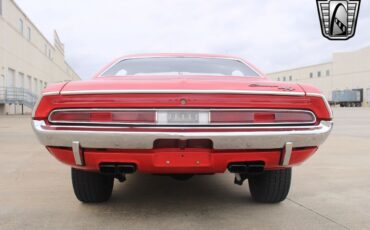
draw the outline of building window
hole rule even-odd
[[[27,77],[26,88],[27,89],[30,91],[32,91],[32,85],[31,87],[32,81],[32,77],[28,75]]]
[[[31,40],[31,28],[29,27],[27,27],[27,38],[30,42]]]
[[[37,80],[35,77],[33,80],[33,93],[37,94],[38,90]]]
[[[0,87],[5,87],[5,75],[1,74],[0,77]]]
[[[19,19],[19,31],[23,36],[24,25],[22,24],[24,24],[22,19]]]
[[[318,71],[317,74],[318,77],[321,77],[321,71]]]
[[[0,15],[2,15],[2,0],[0,0]]]
[[[278,77],[277,80],[280,81],[280,77]]]
[[[313,73],[311,71],[310,76],[310,78],[313,78]]]
[[[327,70],[326,72],[326,76],[329,76],[330,74],[330,70]]]
[[[19,71],[18,77],[19,75],[17,87],[20,88],[24,89],[24,74],[20,72]]]
[[[286,81],[286,77],[283,77],[283,81]]]
[[[14,88],[15,86],[15,70],[8,68],[8,74],[6,76],[6,86],[10,88]]]
[[[44,44],[44,50],[45,56],[47,53],[47,46],[48,45]]]
[[[289,81],[292,81],[292,76],[289,76]]]

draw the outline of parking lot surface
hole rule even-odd
[[[30,128],[30,116],[0,116],[0,229],[229,229],[370,229],[370,108],[334,109],[335,117],[335,127],[332,134],[316,155],[304,164],[294,169],[292,187],[287,200],[277,205],[258,204],[251,200],[247,183],[241,187],[233,184],[233,176],[229,173],[211,176],[199,176],[185,182],[179,182],[167,177],[137,174],[128,177],[127,181],[122,184],[116,181],[112,198],[108,203],[88,205],[79,202],[74,198],[70,177],[70,169],[57,161],[38,143]]]

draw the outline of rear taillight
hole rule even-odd
[[[165,108],[174,108],[179,106],[177,98],[186,98],[188,102],[186,106],[182,106],[181,109],[194,108],[219,108],[226,105],[230,109],[243,110],[239,108],[253,107],[256,110],[263,110],[267,108],[270,110],[282,110],[280,109],[289,110],[311,111],[315,114],[317,121],[326,120],[331,120],[332,118],[329,105],[325,99],[321,94],[308,94],[308,96],[282,96],[260,95],[218,95],[196,94],[176,95],[178,94],[165,94],[161,95],[149,94],[117,94],[95,95],[44,95],[35,109],[32,118],[35,120],[46,120],[52,111],[61,110],[61,108],[71,109],[89,110],[93,107],[108,110],[111,108],[137,108],[137,110],[155,107],[163,108],[159,110],[165,110]]]
[[[212,111],[211,116],[210,123],[238,123],[243,124],[241,123],[252,124],[273,124],[296,123],[298,124],[303,123],[315,123],[316,120],[314,114],[308,111],[280,111],[276,110],[268,111],[256,111],[250,110],[252,111]]]
[[[115,123],[122,124],[120,123],[139,124],[155,124],[156,120],[156,111],[83,111],[75,110],[71,111],[65,110],[66,111],[54,111],[49,117],[49,121],[53,123],[95,123],[110,124]]]
[[[167,126],[176,125],[186,125],[197,126],[212,125],[216,126],[229,125],[259,125],[304,124],[312,124],[316,123],[316,117],[312,112],[304,110],[255,110],[251,109],[247,110],[208,109],[180,109],[168,110],[164,109],[154,110],[115,110],[103,109],[99,110],[93,109],[68,109],[66,110],[56,110],[51,113],[49,117],[49,122],[53,123],[86,124],[132,124],[163,125]]]

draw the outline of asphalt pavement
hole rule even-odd
[[[121,184],[116,181],[112,198],[109,202],[101,204],[83,204],[76,200],[73,193],[70,176],[70,168],[56,161],[37,141],[31,129],[29,116],[0,116],[0,229],[165,229],[328,229],[370,229],[370,108],[338,108],[334,110],[335,116],[335,128],[327,141],[314,156],[301,166],[294,168],[292,186],[287,200],[276,205],[254,203],[251,199],[247,184],[241,187],[233,184],[233,175],[228,173],[211,176],[199,176],[185,182],[180,182],[167,177],[138,174],[129,176],[127,181]]]

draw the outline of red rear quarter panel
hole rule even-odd
[[[322,94],[322,91],[318,88],[312,85],[306,84],[299,84],[300,87],[308,94],[312,93],[315,94]]]
[[[60,92],[67,83],[68,85],[68,82],[60,82],[62,83],[57,83],[48,85],[42,92],[43,95],[57,94],[61,93]]]

